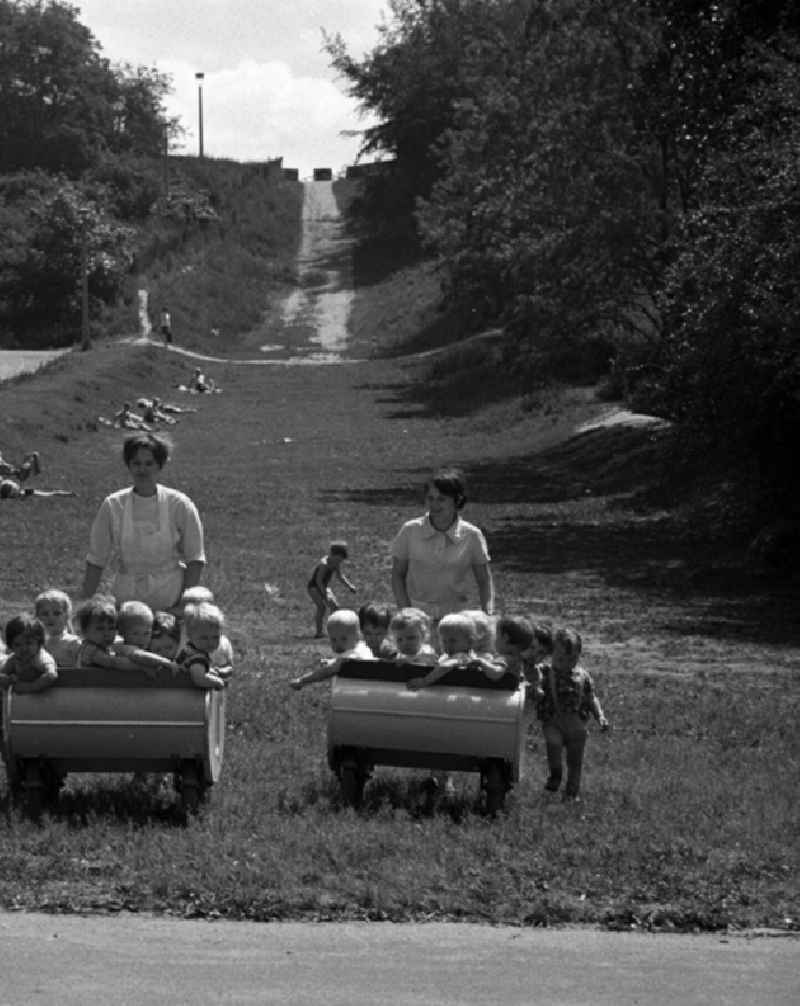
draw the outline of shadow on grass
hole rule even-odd
[[[670,480],[668,429],[614,426],[585,432],[542,450],[464,466],[468,496],[485,508],[504,508],[494,516],[488,539],[494,566],[506,572],[554,576],[581,573],[602,579],[608,586],[640,593],[644,601],[668,598],[671,604],[691,603],[692,609],[661,626],[666,631],[781,645],[800,644],[800,591],[797,584],[757,578],[746,564],[743,550],[735,546],[727,548],[678,517],[668,506],[662,489]],[[326,493],[327,497],[372,506],[419,506],[428,469],[409,469],[406,485]]]

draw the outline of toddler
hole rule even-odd
[[[331,580],[335,577],[354,594],[357,588],[347,579],[341,568],[342,564],[348,557],[347,543],[341,541],[335,541],[330,544],[328,552],[316,565],[307,584],[307,591],[315,606],[315,638],[321,638],[323,634],[323,624],[326,613],[331,613],[337,610],[338,602],[330,586]]]
[[[373,603],[366,603],[359,608],[358,613],[359,626],[364,640],[376,658],[390,660],[395,658],[397,652],[396,648],[388,636],[390,624],[392,617],[391,609],[387,606]]]
[[[134,670],[138,666],[126,657],[115,653],[114,644],[117,634],[117,613],[113,597],[105,595],[94,595],[79,606],[76,616],[81,637],[81,641],[76,660],[76,666],[80,668],[98,667],[107,669]]]
[[[211,654],[218,648],[223,624],[223,615],[219,608],[207,602],[188,605],[185,610],[185,620],[186,642],[178,656],[177,660],[188,672],[193,683],[197,688],[219,690],[225,687],[225,680],[211,664]]]
[[[334,657],[322,659],[318,667],[290,681],[290,686],[294,689],[298,690],[311,683],[326,680],[335,676],[338,672],[343,661],[352,659],[361,660],[374,660],[375,658],[371,649],[360,637],[358,616],[354,610],[340,609],[330,615],[327,624],[327,632]]]
[[[561,628],[553,634],[552,657],[541,669],[541,692],[536,709],[546,744],[549,773],[545,788],[553,793],[560,788],[562,777],[562,752],[566,748],[567,777],[564,800],[578,800],[584,751],[587,735],[587,722],[590,715],[596,719],[604,732],[609,728],[589,673],[578,663],[582,646],[581,637],[576,631]]]
[[[76,667],[80,640],[79,636],[72,631],[72,604],[70,598],[64,591],[51,588],[43,591],[35,597],[34,608],[35,615],[45,628],[45,647],[54,658],[58,667]]]
[[[155,611],[153,615],[153,620],[149,648],[150,652],[157,654],[171,661],[175,660],[180,649],[181,637],[181,627],[174,615],[164,611]]]
[[[477,640],[477,633],[473,619],[465,612],[444,615],[438,624],[438,635],[442,652],[435,667],[426,676],[410,679],[406,686],[413,690],[428,686],[441,678],[453,667],[467,665],[476,661],[475,647]]]
[[[476,631],[475,654],[472,664],[477,664],[489,680],[498,680],[503,677],[507,670],[506,660],[496,652],[496,628],[494,618],[481,609],[475,609],[462,612],[472,618]]]
[[[0,671],[0,687],[13,685],[17,694],[38,692],[50,687],[57,681],[58,673],[55,659],[45,648],[45,628],[39,620],[28,614],[22,614],[10,619],[5,627],[5,642],[10,652]]]
[[[400,609],[391,620],[390,627],[397,651],[396,659],[400,662],[425,667],[434,667],[437,662],[437,654],[429,642],[430,628],[430,618],[422,609],[410,607]]]
[[[135,666],[140,668],[150,677],[155,677],[159,670],[170,671],[173,675],[178,673],[180,669],[176,662],[151,651],[150,647],[154,617],[152,610],[143,602],[133,600],[122,603],[117,618],[117,629],[122,641],[115,641],[114,652],[119,656],[129,659]]]
[[[225,680],[229,679],[233,671],[233,648],[229,637],[221,630],[218,645],[211,655],[211,667]],[[180,602],[181,609],[185,612],[187,605],[202,603],[215,604],[214,596],[211,590],[205,586],[197,585],[183,591]],[[181,638],[181,647],[185,646],[186,637],[184,632]]]

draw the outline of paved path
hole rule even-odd
[[[800,940],[794,938],[658,935],[601,932],[587,929],[545,930],[431,923],[426,925],[363,924],[243,923],[185,921],[139,916],[85,917],[0,913],[0,1006],[26,1006],[30,1004],[141,1006],[172,1004],[279,1004],[283,1006],[441,1006],[538,1006],[592,1004],[659,1006],[795,1006],[800,1000]]]

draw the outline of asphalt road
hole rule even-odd
[[[0,1005],[52,1004],[63,1006],[240,1003],[341,1006],[439,1006],[446,1003],[455,1006],[535,1006],[597,1004],[657,1006],[781,1006],[800,1003],[800,939],[788,936],[658,935],[604,932],[588,929],[544,930],[432,923],[423,925],[368,924],[240,923],[179,920],[133,915],[83,917],[0,913]]]

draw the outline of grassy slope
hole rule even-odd
[[[582,388],[543,398],[448,407],[414,383],[428,372],[410,362],[378,361],[334,368],[207,367],[226,392],[190,402],[201,409],[174,428],[175,452],[165,480],[191,494],[205,516],[209,553],[208,581],[229,617],[239,670],[231,690],[225,772],[204,813],[183,829],[174,812],[172,793],[133,794],[123,780],[72,779],[56,814],[40,830],[12,814],[0,826],[0,904],[65,910],[126,907],[249,918],[461,918],[532,924],[575,922],[676,927],[776,924],[797,916],[798,751],[793,673],[797,666],[796,596],[764,589],[715,564],[669,512],[639,502],[658,472],[658,442],[649,431],[603,431],[572,438],[574,427],[602,409]],[[349,539],[358,602],[389,598],[387,546],[401,521],[420,512],[420,483],[430,467],[446,460],[465,465],[472,489],[468,516],[487,529],[501,607],[574,623],[584,634],[587,658],[615,730],[588,743],[584,803],[577,808],[542,799],[543,747],[534,725],[528,740],[528,773],[510,801],[509,814],[492,823],[475,812],[475,778],[461,778],[454,813],[421,820],[412,813],[420,774],[378,770],[362,816],[344,810],[325,762],[326,687],[291,694],[286,681],[322,647],[310,639],[311,614],[304,590],[306,575],[332,535]],[[72,486],[77,500],[4,503],[0,600],[5,615],[26,605],[40,588],[52,582],[74,590],[79,582],[88,524],[102,496],[124,483],[119,433],[90,427],[124,397],[153,393],[169,396],[192,363],[157,347],[107,344],[58,362],[39,375],[3,385],[1,445],[7,454],[35,444],[44,454],[43,484]],[[377,284],[363,290],[356,311],[367,331],[372,314],[391,312],[389,287]]]

